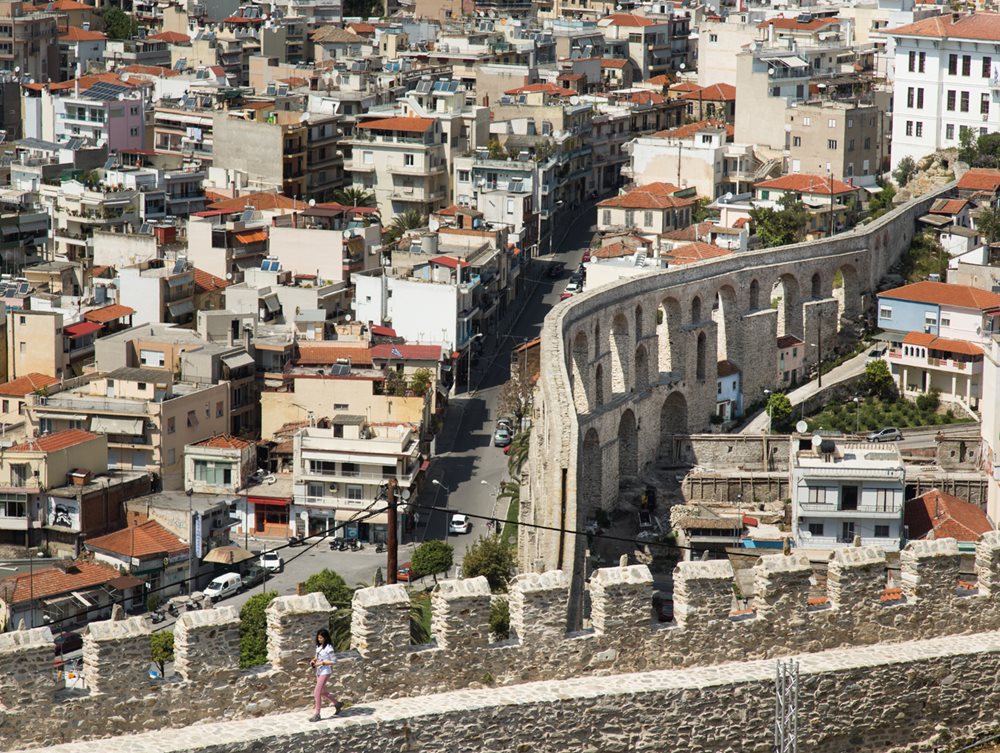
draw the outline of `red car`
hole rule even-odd
[[[415,577],[412,568],[411,562],[405,562],[397,568],[397,581],[411,582]]]
[[[560,301],[565,300],[571,297],[573,297],[574,294],[570,292],[563,292],[560,296]]]
[[[585,251],[582,257],[582,263],[587,263],[591,261],[591,253],[588,249],[587,251]]]

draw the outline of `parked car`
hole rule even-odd
[[[564,269],[562,265],[557,264],[553,264],[548,266],[545,273],[547,277],[551,279],[555,279],[561,277]]]
[[[215,578],[210,582],[203,592],[210,601],[217,601],[239,593],[243,586],[241,576],[236,573],[226,573]]]
[[[397,580],[400,581],[410,582],[416,577],[413,571],[411,562],[406,562],[397,567]]]
[[[573,293],[564,291],[560,295],[560,301],[563,301],[569,298],[573,297]]]
[[[582,263],[587,263],[591,261],[591,252],[588,250],[583,253],[582,259]]]
[[[884,349],[876,347],[869,352],[866,359],[866,363],[874,362],[882,359],[884,353]]]
[[[509,428],[502,427],[498,427],[494,434],[494,445],[498,447],[505,447],[511,444],[512,440],[512,434]]]
[[[253,565],[241,576],[242,582],[244,588],[250,588],[263,582],[266,572],[264,568],[258,565]]]
[[[892,427],[887,427],[880,430],[868,434],[867,441],[872,442],[876,442],[899,441],[903,439],[903,434],[898,428]]]
[[[509,431],[513,431],[514,425],[514,419],[510,417],[506,416],[502,416],[496,419],[496,428],[505,428],[509,430]]]
[[[449,534],[459,535],[471,532],[472,526],[471,520],[465,514],[453,514],[449,526]]]
[[[564,292],[569,293],[575,293],[581,290],[580,282],[575,280],[571,279]]]
[[[83,638],[79,633],[73,632],[63,632],[54,639],[54,652],[56,656],[83,649]]]
[[[259,559],[260,565],[262,567],[270,572],[282,572],[284,568],[284,561],[277,551],[263,552]]]

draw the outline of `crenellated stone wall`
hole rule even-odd
[[[674,571],[674,625],[654,622],[651,575],[645,565],[596,570],[588,586],[594,627],[569,634],[563,629],[570,586],[567,574],[559,571],[518,576],[509,590],[512,639],[489,642],[489,593],[484,580],[444,581],[432,596],[432,645],[409,645],[409,597],[399,585],[360,589],[353,598],[353,650],[340,655],[335,670],[337,692],[357,703],[488,687],[511,687],[536,681],[594,677],[616,690],[621,683],[610,675],[697,667],[717,678],[725,662],[748,662],[867,644],[892,654],[891,644],[1000,630],[1000,532],[990,532],[979,541],[976,558],[979,589],[960,583],[956,541],[911,542],[902,554],[900,589],[887,590],[885,553],[871,547],[838,550],[828,564],[827,598],[809,598],[811,569],[798,554],[762,556],[753,570],[757,591],[749,612],[733,612],[733,570],[727,561],[681,562]],[[88,691],[58,690],[51,673],[51,635],[47,627],[0,635],[0,749],[47,745],[306,709],[313,679],[308,665],[316,630],[328,623],[332,608],[320,594],[276,598],[267,612],[269,666],[240,671],[235,609],[225,607],[183,615],[175,630],[175,675],[158,682],[148,678],[150,626],[139,618],[93,624],[85,640],[84,659]]]

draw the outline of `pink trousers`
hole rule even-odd
[[[314,693],[314,702],[315,706],[314,710],[316,714],[320,714],[323,696],[333,703],[336,703],[337,699],[326,689],[326,685],[331,675],[326,674],[317,675]]]

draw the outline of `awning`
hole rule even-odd
[[[137,419],[114,418],[99,416],[95,416],[91,423],[91,431],[107,434],[121,434],[137,436],[143,434],[143,420]]]
[[[192,300],[188,299],[183,301],[168,304],[168,309],[171,316],[176,317],[182,316],[194,311],[194,305]]]
[[[80,421],[88,420],[89,416],[84,414],[69,414],[45,412],[36,412],[35,415],[38,418],[53,420]]]
[[[252,504],[257,505],[264,505],[282,507],[287,507],[291,504],[289,499],[284,499],[264,497],[247,496],[247,501]]]
[[[222,360],[230,369],[235,369],[251,365],[255,365],[255,361],[247,352],[240,353],[223,357]]]
[[[102,325],[97,323],[86,321],[64,327],[64,333],[72,339],[95,333],[102,329]]]
[[[268,236],[268,232],[265,228],[258,230],[236,232],[234,236],[237,242],[243,244],[247,244],[266,241]]]
[[[241,547],[234,545],[225,545],[213,549],[203,558],[203,562],[205,562],[228,565],[236,564],[253,558],[255,555],[249,551]]]

